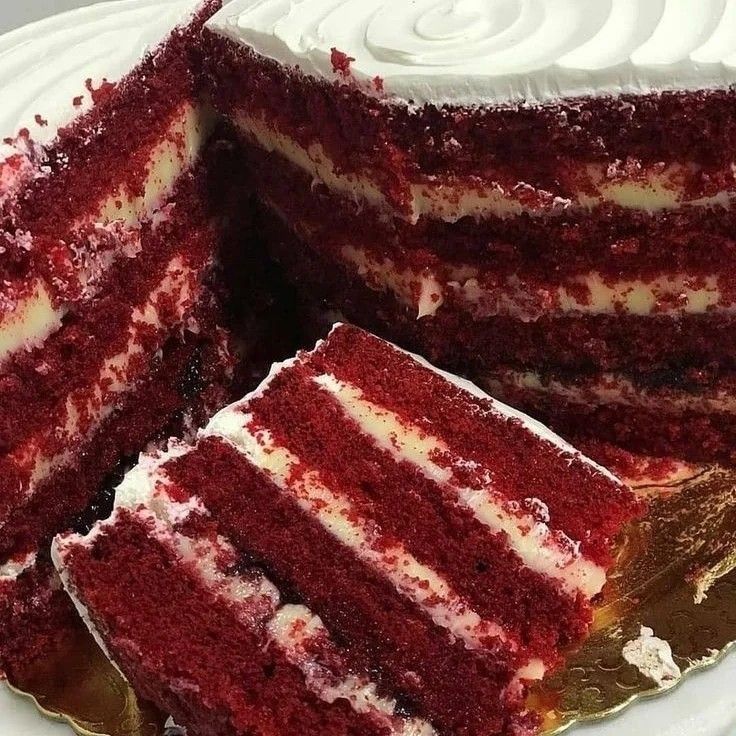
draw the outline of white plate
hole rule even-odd
[[[635,704],[620,715],[603,722],[573,729],[570,733],[574,736],[736,736],[736,652],[718,666],[689,677],[673,692]],[[39,715],[30,701],[14,696],[0,684],[0,736],[68,736],[71,732],[68,726],[51,722]],[[83,0],[35,0],[17,4],[0,0],[6,7],[0,10],[0,28],[8,28],[32,17],[38,17],[43,8],[66,9],[89,4]],[[99,31],[99,19],[120,11],[125,6],[157,5],[159,0],[127,0],[114,3],[107,12],[99,7],[79,10],[67,18],[77,33],[89,22],[89,40],[93,40]],[[43,22],[34,26],[31,42],[25,35],[22,41],[44,47],[46,39],[63,25],[56,19],[51,22]],[[85,75],[76,80],[70,80],[72,86],[83,88]],[[43,113],[43,101],[37,99],[34,110]],[[147,36],[146,28],[139,28],[138,40]],[[14,133],[0,129],[0,137]],[[100,75],[116,76],[103,69]],[[4,60],[0,57],[0,79]],[[172,4],[169,0],[165,4],[170,11]],[[53,65],[53,57],[47,62]],[[101,65],[97,60],[96,69]]]

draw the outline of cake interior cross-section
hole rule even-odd
[[[331,309],[489,387],[501,397],[534,412],[568,436],[601,436],[639,451],[704,460],[731,460],[736,442],[733,384],[736,352],[734,124],[733,6],[705,3],[697,7],[635,2],[616,12],[608,2],[535,3],[475,2],[300,2],[232,0],[206,24],[205,83],[219,112],[233,122],[255,172],[266,243],[308,301],[328,302]],[[682,427],[697,426],[698,442]]]
[[[63,535],[55,541],[54,560],[86,623],[135,688],[196,734],[524,734],[536,731],[536,715],[524,709],[525,686],[560,665],[564,650],[581,641],[592,621],[591,601],[604,587],[615,537],[640,508],[631,491],[536,422],[487,397],[480,390],[355,327],[338,325],[316,349],[276,366],[259,389],[215,415],[192,446],[173,444],[167,451],[145,456],[118,487],[113,515],[84,535]],[[221,718],[230,725],[223,731],[213,725]]]
[[[106,505],[105,481],[153,440],[198,426],[230,399],[235,364],[225,308],[226,281],[221,274],[233,231],[240,240],[247,221],[244,211],[217,194],[230,159],[214,116],[201,96],[192,61],[204,21],[219,3],[177,0],[157,5],[139,2],[120,5],[112,26],[110,11],[101,7],[84,10],[78,32],[90,41],[71,48],[59,47],[59,40],[74,29],[74,15],[50,20],[34,48],[34,29],[17,31],[0,41],[0,79],[7,73],[10,101],[0,114],[3,125],[22,118],[30,96],[39,111],[33,124],[4,140],[0,165],[0,268],[2,283],[0,308],[0,669],[11,673],[54,645],[75,617],[55,578],[48,554],[50,540],[59,530],[92,522]],[[58,86],[49,77],[49,56],[67,71]],[[119,50],[100,56],[100,43]]]
[[[13,681],[66,642],[82,618],[137,692],[196,734],[527,736],[540,726],[526,700],[527,686],[559,668],[588,633],[624,528],[644,510],[628,489],[565,442],[646,456],[722,464],[736,462],[736,35],[736,3],[584,0],[128,0],[85,8],[0,37],[0,245],[0,672]],[[312,352],[299,351],[338,322]]]

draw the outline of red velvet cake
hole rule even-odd
[[[387,735],[534,734],[537,718],[524,709],[525,685],[561,663],[563,649],[580,641],[591,622],[591,600],[603,589],[615,536],[639,509],[633,495],[615,479],[533,420],[495,401],[473,386],[355,327],[340,325],[315,350],[278,365],[255,393],[216,414],[193,447],[174,443],[167,452],[145,456],[117,488],[115,512],[87,535],[67,534],[55,539],[53,556],[65,586],[93,632],[134,687],[195,734]]]
[[[736,68],[732,64],[733,11],[721,4],[690,7],[639,2],[615,12],[607,1],[524,4],[475,0],[456,2],[299,2],[232,0],[206,24],[205,83],[218,110],[237,126],[252,165],[272,250],[306,292],[324,298],[351,321],[370,327],[446,366],[477,377],[497,370],[561,372],[594,382],[609,372],[643,375],[633,385],[647,384],[649,372],[673,372],[681,385],[690,370],[717,367],[722,374],[736,369],[736,256],[733,159]],[[676,432],[683,415],[673,407],[667,432]],[[659,427],[630,428],[634,443]]]
[[[7,138],[0,153],[3,240],[0,303],[0,671],[31,659],[58,630],[57,617],[66,615],[58,583],[53,580],[47,546],[54,534],[78,521],[122,459],[137,455],[150,439],[196,425],[228,398],[224,390],[231,367],[226,338],[219,327],[219,285],[215,283],[215,262],[223,234],[221,205],[209,195],[209,181],[217,165],[214,154],[202,155],[212,124],[211,114],[201,102],[191,61],[202,24],[219,4],[177,0],[152,10],[143,3],[132,3],[113,17],[102,8],[82,12],[79,26],[72,15],[54,21],[42,35],[50,50],[33,45],[34,29],[19,31],[2,39],[3,67],[14,70],[2,119],[3,126],[30,113],[24,106],[32,96],[32,125]],[[58,48],[60,37],[69,43],[69,28],[96,41]],[[56,90],[44,52],[53,53],[63,79]],[[114,40],[127,48],[99,56],[100,47]],[[130,39],[127,27],[130,18],[137,35]],[[116,18],[114,33],[109,37],[110,17]]]
[[[276,352],[282,341],[255,306],[264,290],[269,317],[297,323],[282,306],[296,299],[333,323],[336,314],[475,382],[570,437],[609,439],[637,451],[700,460],[736,461],[736,127],[736,4],[491,0],[130,0],[88,8],[0,38],[0,247],[0,675],[40,656],[75,614],[54,570],[48,546],[56,536],[56,563],[82,615],[134,687],[197,734],[523,736],[537,727],[524,705],[526,684],[561,664],[564,651],[585,636],[611,560],[613,540],[639,506],[617,480],[543,427],[464,382],[356,327],[339,326],[315,350],[278,366],[259,390],[214,416],[192,446],[179,441],[158,453],[162,437],[190,435],[233,397],[237,377],[252,372],[251,329],[257,322]],[[113,479],[143,450],[142,463],[124,478],[109,520]],[[286,292],[268,290],[274,268],[290,282]]]

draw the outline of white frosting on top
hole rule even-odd
[[[353,58],[349,70],[360,81],[382,78],[384,92],[390,97],[415,103],[498,104],[521,101],[543,102],[565,97],[722,87],[736,83],[736,0],[231,0],[208,24],[213,30],[253,48],[258,53],[317,77],[338,79],[330,58],[333,47]],[[365,85],[378,94],[377,85]]]
[[[89,78],[96,89],[104,79],[114,83],[127,74],[149,50],[161,43],[174,27],[187,21],[202,0],[123,0],[98,4],[59,15],[24,27],[0,37],[0,88],[3,94],[3,103],[0,107],[0,140],[17,135],[20,129],[27,128],[35,142],[45,145],[54,139],[58,130],[92,107],[92,97],[85,84]],[[13,146],[0,143],[0,161],[18,152]],[[42,125],[35,120],[36,114],[46,123]]]

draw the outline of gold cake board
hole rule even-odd
[[[627,530],[612,574],[596,613],[592,635],[580,649],[570,654],[566,668],[552,676],[532,692],[529,703],[544,717],[544,735],[559,734],[574,724],[602,719],[617,713],[636,700],[669,691],[692,672],[717,662],[736,642],[736,469],[691,466],[673,462],[668,474],[655,480],[638,479],[629,483],[651,502],[647,516]],[[68,647],[35,666],[22,682],[9,683],[14,691],[33,699],[44,715],[68,722],[80,735],[101,734],[108,736],[162,736],[165,718],[149,705],[140,702],[91,637],[81,630]],[[637,638],[643,625],[652,629],[657,637],[668,642],[682,676],[662,688],[625,660],[622,653],[625,644]]]

